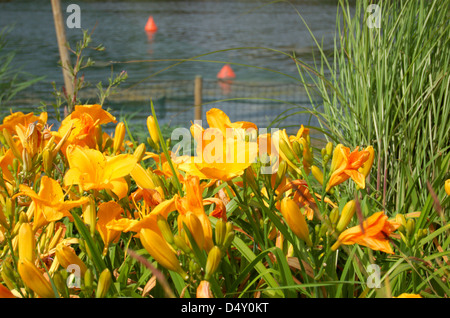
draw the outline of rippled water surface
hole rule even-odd
[[[289,57],[283,53],[295,54],[308,62],[312,61],[311,51],[315,46],[299,14],[304,18],[309,27],[317,38],[324,41],[325,48],[329,49],[333,43],[336,9],[336,1],[300,1],[271,3],[262,1],[61,1],[64,19],[70,15],[64,11],[70,3],[79,4],[81,11],[81,27],[92,32],[93,45],[102,44],[107,48],[102,52],[86,51],[97,63],[85,72],[85,78],[92,83],[106,82],[112,72],[127,71],[129,77],[124,87],[140,82],[195,79],[196,74],[213,81],[224,62],[232,63],[237,82],[254,83],[296,83],[293,78],[298,78],[297,67]],[[50,82],[55,81],[58,85],[62,85],[62,71],[57,65],[59,56],[50,1],[0,1],[0,27],[13,25],[9,38],[8,48],[16,51],[15,64],[31,74],[47,76],[42,84],[51,91]],[[149,35],[143,30],[149,16],[153,16],[159,29],[155,34]],[[67,40],[73,45],[80,39],[82,33],[80,29],[66,29]],[[174,66],[177,60],[200,56],[196,60],[182,63]],[[254,118],[267,116],[262,111],[250,111]],[[283,111],[278,104],[264,108],[277,112]],[[241,109],[256,106],[248,103],[239,104],[233,106]],[[120,106],[122,110],[127,106],[127,101],[121,101]],[[136,100],[128,104],[136,108]],[[111,108],[120,107],[111,101]]]

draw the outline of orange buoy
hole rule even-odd
[[[150,32],[154,32],[158,30],[158,28],[152,16],[150,16],[146,24],[145,29],[145,30]]]
[[[230,66],[231,65],[225,64],[222,68],[217,75],[217,78],[222,79],[228,79],[235,78],[236,76],[234,72]]]

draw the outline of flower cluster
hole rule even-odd
[[[246,291],[250,285],[256,288],[271,296],[284,296],[284,290],[275,288],[284,282],[261,269],[272,263],[277,268],[290,261],[293,278],[299,285],[310,277],[320,281],[327,257],[341,247],[355,244],[389,254],[394,254],[390,241],[395,230],[405,228],[406,222],[391,219],[383,212],[371,210],[361,213],[359,200],[344,197],[341,185],[357,191],[364,191],[374,158],[374,149],[370,146],[351,150],[343,145],[328,143],[322,150],[320,158],[316,158],[308,128],[301,126],[295,135],[289,136],[284,129],[272,133],[258,134],[256,125],[250,122],[232,122],[222,110],[212,109],[207,114],[208,129],[194,123],[189,130],[195,141],[195,154],[178,156],[176,147],[170,151],[155,117],[148,116],[148,143],[134,144],[126,139],[126,126],[99,105],[78,105],[60,124],[57,131],[47,124],[47,113],[38,116],[17,112],[5,117],[0,127],[0,237],[1,297],[100,297],[160,295],[155,287],[157,281],[169,297],[176,288],[179,297],[220,297]],[[107,124],[116,126],[111,135],[104,131]],[[255,256],[261,251],[267,251],[267,261]],[[259,275],[253,276],[250,264],[260,270]],[[299,259],[298,266],[292,263],[293,258]],[[146,151],[149,145],[155,152]]]

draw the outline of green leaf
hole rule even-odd
[[[273,289],[274,297],[283,297],[283,293],[276,288],[279,288],[279,284],[277,282],[273,277],[273,276],[268,273],[268,270],[261,262],[257,262],[254,267],[260,273],[265,281],[269,287]],[[236,236],[233,241],[233,244],[246,259],[251,262],[257,257],[250,249],[245,242],[240,239],[240,238]]]

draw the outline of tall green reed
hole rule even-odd
[[[356,146],[372,144],[376,151],[376,158],[372,172],[371,190],[376,191],[380,207],[389,212],[407,213],[423,207],[429,195],[427,180],[431,183],[436,192],[441,191],[444,179],[448,174],[449,160],[446,154],[450,147],[449,139],[450,127],[449,61],[450,57],[450,25],[448,21],[449,2],[444,0],[430,1],[381,1],[377,4],[380,15],[379,28],[371,22],[377,12],[368,10],[370,2],[366,0],[356,2],[356,7],[351,7],[348,2],[341,0],[338,6],[334,55],[330,58],[322,51],[313,73],[305,67],[299,67],[299,73],[304,83],[312,81],[314,86],[304,85],[310,93],[312,104],[320,119],[322,127],[329,132],[334,141]],[[317,89],[320,99],[313,98],[313,89]]]

